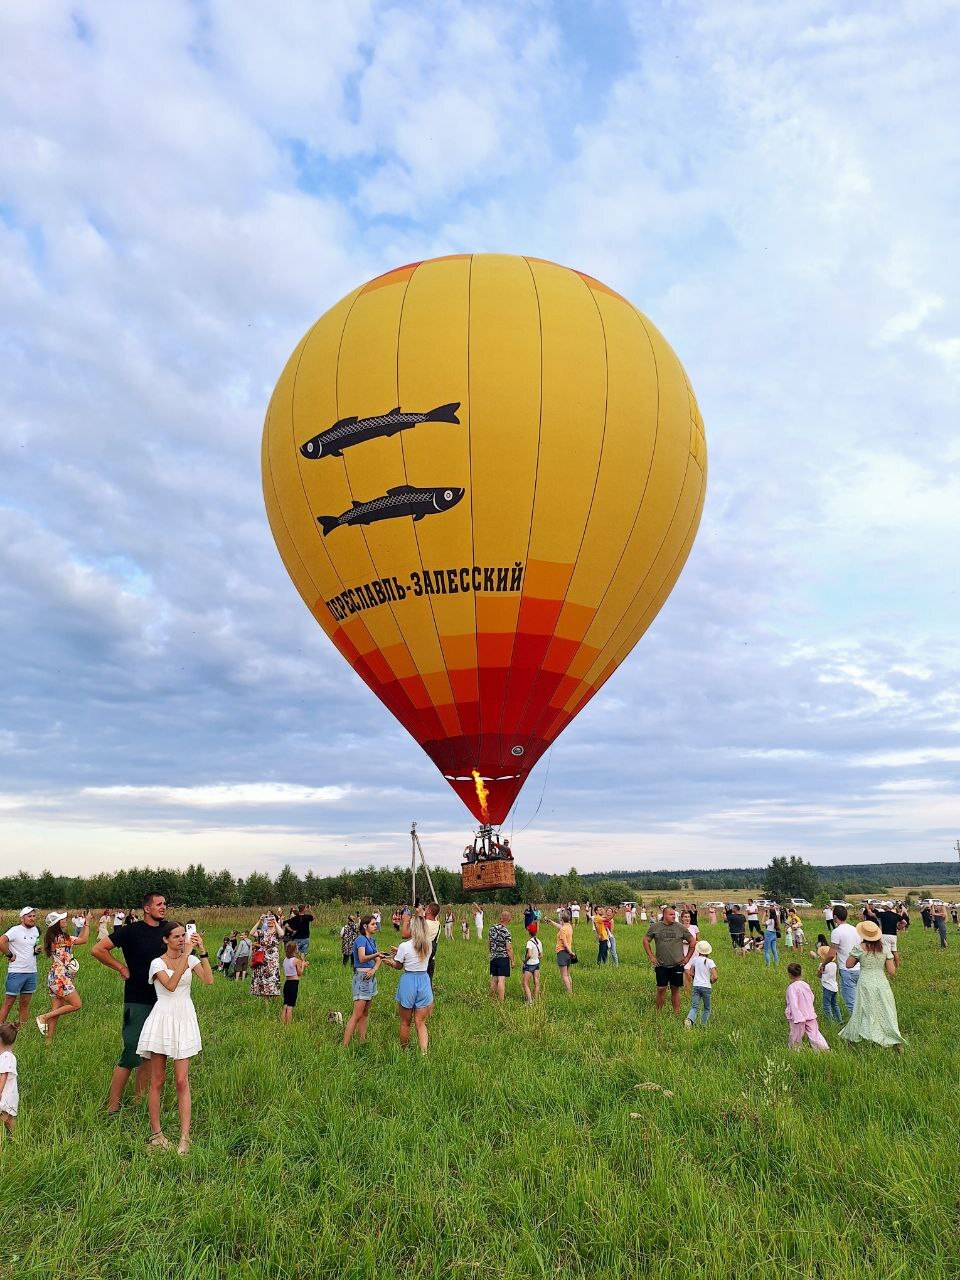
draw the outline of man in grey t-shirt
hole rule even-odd
[[[656,977],[656,997],[655,1006],[659,1011],[664,1005],[668,984],[671,990],[671,1000],[674,1013],[679,1015],[684,968],[694,954],[696,941],[692,933],[678,921],[674,907],[665,907],[661,922],[651,922],[643,941],[643,946],[654,968]]]

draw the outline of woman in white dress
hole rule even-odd
[[[137,1046],[137,1055],[152,1060],[148,1109],[151,1126],[149,1145],[166,1149],[172,1145],[162,1132],[160,1114],[167,1059],[173,1059],[180,1126],[180,1140],[177,1150],[182,1156],[188,1151],[191,1119],[191,1097],[188,1074],[190,1058],[197,1055],[202,1049],[198,1022],[190,993],[193,971],[207,985],[213,985],[213,975],[202,937],[195,932],[188,936],[182,923],[167,920],[160,930],[167,947],[165,954],[151,962],[147,979],[154,984],[157,1000],[145,1022]],[[199,953],[196,957],[191,953],[195,947]]]

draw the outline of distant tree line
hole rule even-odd
[[[144,893],[155,888],[173,904],[182,907],[288,905],[300,902],[398,904],[409,900],[410,884],[408,867],[346,869],[332,876],[299,875],[287,864],[275,878],[259,871],[238,879],[228,869],[210,873],[198,863],[184,869],[134,867],[87,877],[58,876],[46,869],[36,876],[26,871],[0,878],[0,910],[23,907],[138,907]],[[703,871],[577,873],[575,868],[558,875],[532,874],[516,866],[516,887],[500,890],[488,900],[506,903],[591,901],[607,905],[647,897],[761,885],[771,898],[805,897],[812,901],[883,891],[891,885],[918,886],[956,881],[957,863],[903,863],[816,867],[798,858],[775,857],[766,869],[746,868]],[[430,869],[439,901],[445,903],[467,902],[458,872],[438,866]],[[419,878],[421,895],[428,893],[425,878]]]

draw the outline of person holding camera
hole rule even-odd
[[[180,1128],[179,1154],[185,1155],[189,1149],[192,1112],[192,1100],[189,1082],[189,1061],[202,1050],[198,1021],[190,992],[194,970],[205,985],[213,985],[214,978],[202,937],[197,931],[188,935],[184,926],[177,921],[166,921],[159,930],[166,945],[164,953],[149,964],[148,977],[156,992],[156,1001],[143,1026],[137,1046],[137,1055],[150,1061],[150,1091],[148,1101],[151,1135],[147,1145],[168,1149],[172,1145],[162,1132],[160,1112],[168,1058],[173,1060]]]
[[[52,1042],[61,1017],[80,1010],[82,1003],[73,979],[79,968],[79,962],[73,954],[74,947],[85,944],[88,940],[92,916],[88,913],[84,918],[84,924],[75,937],[68,935],[62,926],[68,914],[52,911],[46,917],[47,927],[44,940],[44,953],[52,960],[46,981],[51,1000],[51,1010],[46,1014],[37,1015],[36,1021],[37,1027],[48,1043]]]

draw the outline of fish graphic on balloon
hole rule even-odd
[[[325,537],[338,528],[354,525],[368,525],[375,522],[409,516],[416,522],[427,516],[442,513],[456,506],[465,495],[465,489],[458,487],[414,487],[407,484],[388,489],[385,494],[365,502],[353,501],[351,508],[338,515],[320,515],[316,517]]]
[[[461,424],[456,412],[460,407],[460,400],[439,406],[427,412],[402,411],[399,405],[385,414],[363,418],[355,416],[341,419],[300,446],[300,454],[311,461],[325,457],[341,457],[344,450],[377,438],[390,437],[398,433],[428,422]]]

